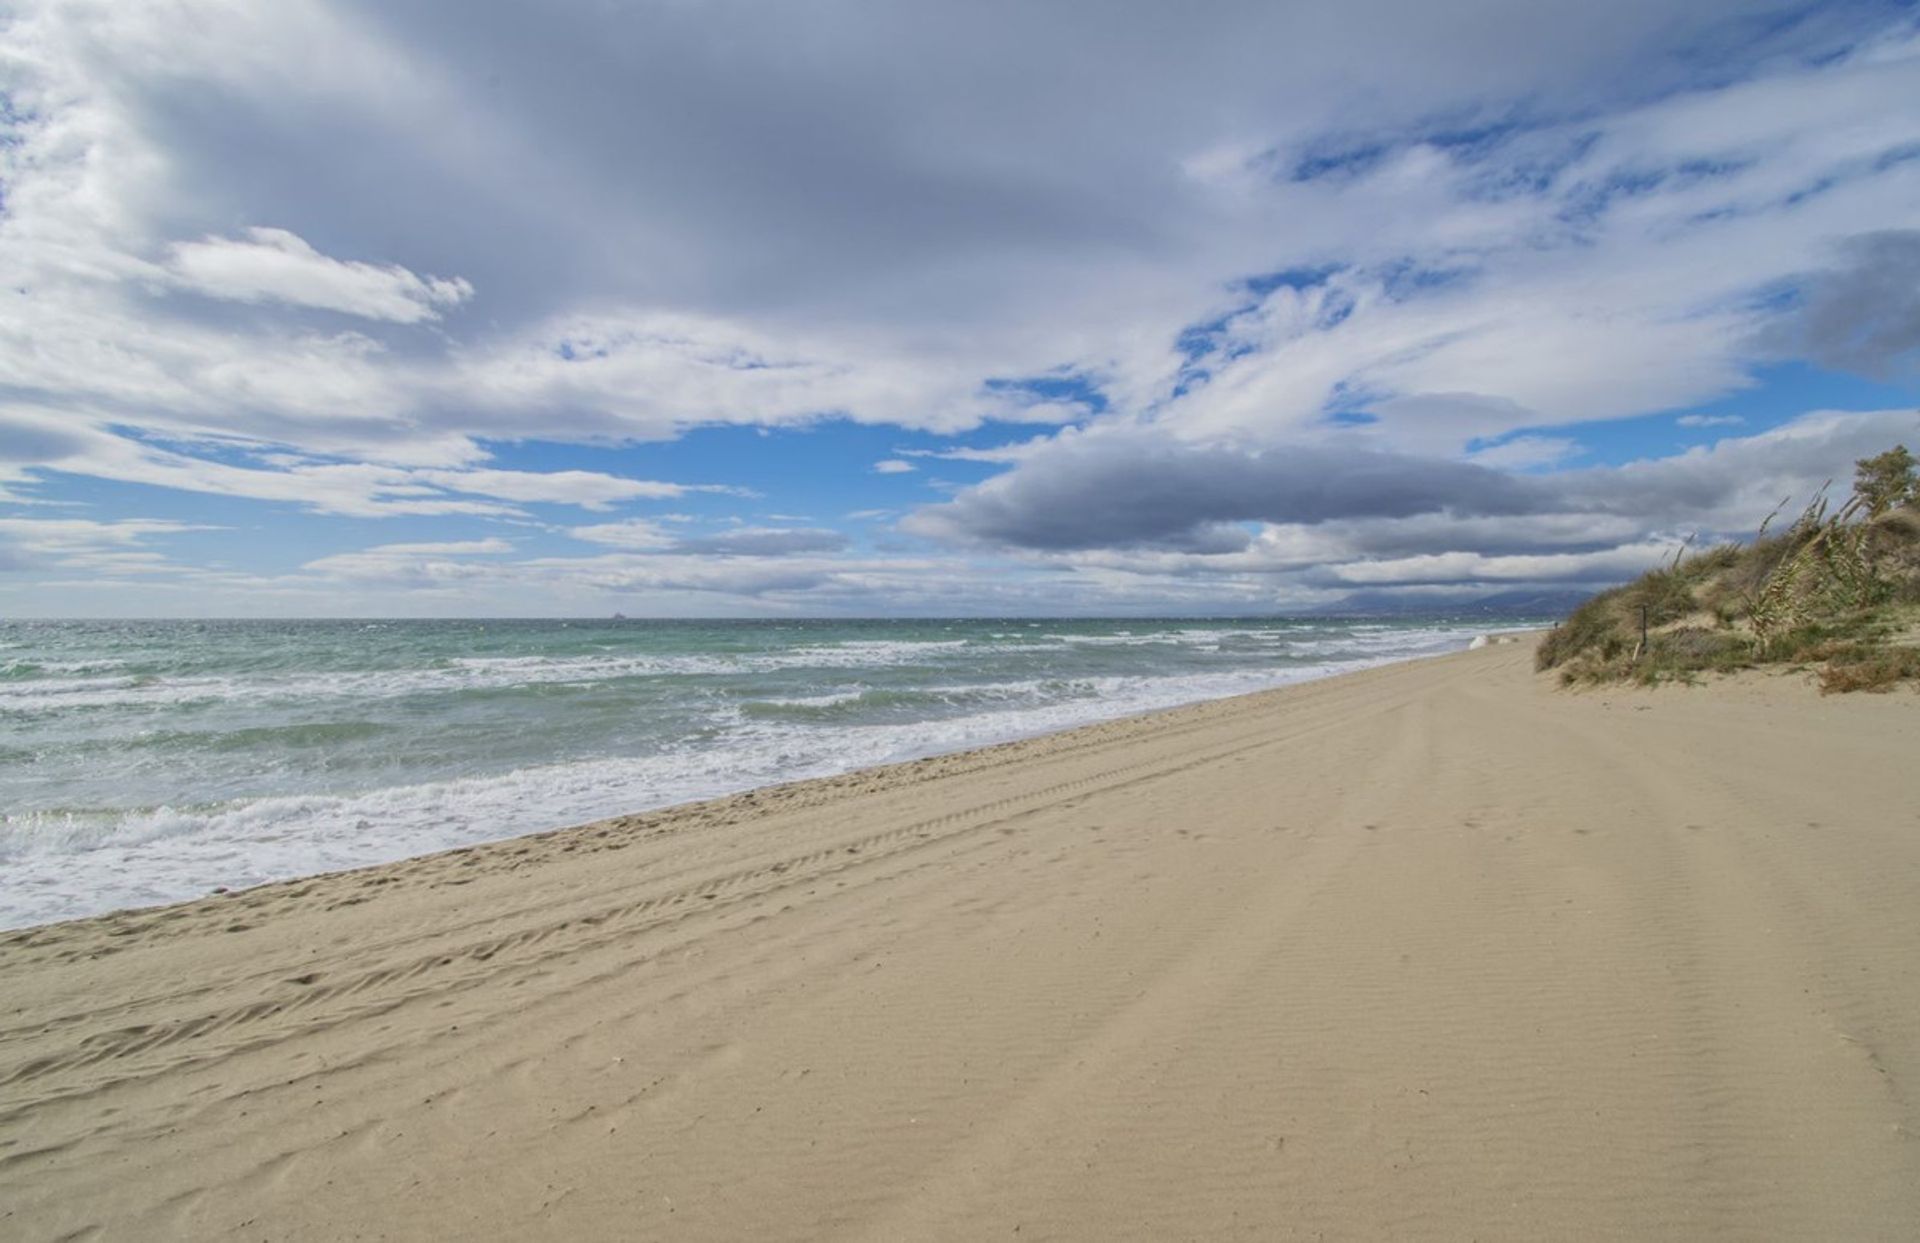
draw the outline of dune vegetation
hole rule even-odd
[[[1653,684],[1763,666],[1800,667],[1816,672],[1825,691],[1888,690],[1904,682],[1920,687],[1920,484],[1913,457],[1903,445],[1858,463],[1852,496],[1835,506],[1824,490],[1781,532],[1769,533],[1781,511],[1770,517],[1750,544],[1730,543],[1690,554],[1684,547],[1671,562],[1585,603],[1545,637],[1536,656],[1540,670],[1557,669],[1564,685],[1632,681]]]

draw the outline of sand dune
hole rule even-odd
[[[1534,675],[1525,646],[1497,647],[973,752],[190,904],[0,935],[0,1236],[8,1238],[657,1238],[1917,1238],[1920,1229],[1920,702],[1911,695],[1826,699],[1780,677],[1689,691],[1560,693]]]

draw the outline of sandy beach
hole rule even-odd
[[[1695,689],[1558,692],[1522,642],[350,873],[0,936],[0,1236],[10,1239],[791,1238],[1908,1239],[1920,1231],[1920,704],[1911,693],[1822,698],[1797,677],[1752,678]]]

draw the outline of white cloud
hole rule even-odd
[[[964,431],[986,419],[1046,423],[1062,422],[1080,411],[982,386],[992,364],[983,358],[956,358],[940,348],[861,331],[852,340],[841,334],[789,325],[773,330],[742,320],[690,313],[624,311],[564,316],[501,339],[487,339],[457,353],[440,379],[452,401],[488,407],[517,427],[529,411],[567,410],[580,432],[600,437],[664,438],[701,424],[802,425],[830,417],[948,432]]]
[[[261,8],[177,0],[116,6],[29,4],[10,32],[19,142],[0,150],[10,197],[0,238],[7,289],[32,289],[31,313],[0,315],[0,364],[51,404],[113,403],[156,431],[241,436],[387,461],[453,452],[468,438],[655,439],[706,423],[802,424],[829,417],[955,432],[989,417],[1057,422],[1088,417],[1088,407],[991,380],[1070,371],[1102,387],[1120,418],[1149,409],[1185,436],[1277,439],[1298,434],[1344,392],[1408,399],[1454,392],[1484,399],[1451,419],[1404,401],[1378,432],[1442,452],[1519,429],[1705,400],[1743,384],[1752,289],[1821,265],[1829,240],[1906,220],[1914,172],[1885,158],[1920,132],[1900,102],[1915,43],[1890,33],[1853,56],[1831,54],[1870,33],[1856,20],[1794,34],[1821,59],[1739,40],[1708,5],[1684,24],[1749,68],[1746,79],[1610,111],[1599,88],[1623,72],[1670,74],[1676,15],[1656,7],[1613,14],[1603,32],[1575,7],[1499,5],[1442,22],[1421,6],[1392,7],[1395,28],[1421,30],[1422,55],[1397,67],[1375,56],[1371,104],[1358,109],[1326,52],[1363,44],[1375,18],[1343,17],[1299,39],[1278,14],[1255,5],[1192,33],[1191,64],[1173,63],[1136,13],[1112,13],[1108,54],[1138,88],[1097,108],[1045,75],[1019,80],[1043,126],[951,131],[964,58],[1036,60],[1079,36],[1054,18],[959,23],[910,89],[874,77],[864,56],[798,80],[741,81],[804,110],[883,91],[903,132],[947,133],[944,165],[924,170],[867,126],[816,126],[816,156],[773,197],[737,182],[766,160],[675,159],[676,178],[632,180],[647,161],[605,158],[614,142],[678,156],[686,136],[648,99],[673,89],[709,90],[701,22],[638,41],[657,72],[608,78],[648,125],[541,124],[556,95],[474,67],[513,60],[539,35],[511,17],[443,50],[416,14],[376,21],[308,0]],[[1326,294],[1282,289],[1231,327],[1236,350],[1181,396],[1180,330],[1245,300],[1227,286],[1249,273],[1331,262],[1348,266]],[[216,297],[330,308],[365,318],[372,336],[324,335],[257,317],[210,320],[146,295],[185,282]],[[1448,146],[1420,138],[1416,119],[1466,99],[1524,121],[1504,140]],[[467,300],[473,283],[488,289],[490,320],[435,344],[396,349],[381,326],[422,323]],[[1343,130],[1385,151],[1354,173],[1297,181],[1278,174]],[[166,131],[151,118],[185,79],[222,101],[229,128]],[[381,229],[328,210],[343,168],[381,187]],[[721,95],[708,120],[748,148],[768,140],[761,107]],[[1580,123],[1528,125],[1514,102],[1537,92],[1579,100]],[[778,63],[780,19],[771,15],[737,53]],[[1454,286],[1422,288],[1384,272],[1458,271]],[[1499,58],[1520,30],[1537,31],[1536,56]],[[1709,178],[1685,170],[1717,159],[1731,170]],[[277,225],[229,234],[234,215]],[[568,80],[608,69],[583,55]],[[206,237],[176,242],[196,214]]]
[[[107,521],[73,518],[0,518],[0,572],[50,568],[70,571],[125,572],[150,572],[166,565],[166,558],[144,547],[154,537],[215,528],[171,520],[151,519],[126,519]]]
[[[166,265],[183,285],[207,296],[244,302],[275,302],[332,310],[367,318],[406,324],[435,319],[472,296],[472,285],[458,278],[421,277],[401,266],[338,260],[322,254],[296,235],[283,229],[257,227],[246,230],[245,239],[214,238],[173,244]]]
[[[27,546],[44,549],[88,548],[105,545],[122,546],[137,544],[150,537],[187,531],[217,529],[208,526],[156,519],[124,519],[104,522],[86,519],[70,519],[12,518],[0,518],[0,535]]]
[[[465,560],[472,557],[495,558],[514,552],[514,545],[504,539],[490,538],[474,540],[379,544],[356,552],[336,554],[309,561],[301,568],[309,574],[347,581],[429,588],[486,581],[491,574],[482,564]]]
[[[399,555],[433,555],[446,556],[469,555],[497,555],[514,552],[514,544],[498,537],[473,540],[384,544],[365,549],[366,554]]]
[[[926,449],[900,449],[895,452],[904,458],[927,458],[1000,464],[1016,462],[1038,451],[1052,439],[1044,434],[1024,441],[985,447],[963,446],[936,450]]]
[[[878,461],[872,467],[873,473],[886,475],[912,473],[917,470],[913,463],[897,458]]]
[[[12,477],[24,480],[43,472],[63,472],[193,492],[297,504],[315,512],[348,516],[435,515],[519,516],[521,504],[555,504],[602,511],[624,501],[672,499],[702,492],[751,497],[752,491],[725,485],[671,483],[578,470],[539,472],[479,467],[449,468],[397,466],[322,460],[284,451],[256,452],[250,464],[214,460],[121,436],[49,411],[0,406],[0,458],[26,464]]]
[[[686,555],[772,557],[839,551],[850,542],[844,535],[829,529],[806,527],[762,527],[739,524],[713,534],[701,535],[666,531],[651,520],[633,519],[612,523],[570,528],[567,533],[577,540],[631,550]]]
[[[642,519],[629,519],[618,522],[574,527],[567,531],[573,538],[593,543],[634,550],[664,549],[672,546],[678,539],[677,535],[662,529],[656,522]]]
[[[851,542],[847,536],[832,529],[804,527],[760,527],[741,525],[715,534],[684,537],[674,545],[673,551],[685,554],[720,556],[784,556],[840,552]]]
[[[475,468],[459,470],[418,470],[410,472],[412,479],[456,492],[484,495],[518,502],[564,504],[599,510],[621,501],[675,499],[697,493],[711,493],[747,497],[755,495],[750,490],[725,485],[683,484],[628,478],[581,470],[534,472]]]
[[[1329,573],[1341,583],[1364,586],[1460,582],[1474,583],[1619,580],[1633,577],[1672,557],[1676,546],[1674,541],[1646,541],[1590,553],[1561,553],[1491,556],[1465,550],[1392,559],[1360,561],[1330,567]]]
[[[1568,438],[1522,435],[1474,451],[1468,456],[1474,463],[1504,469],[1524,469],[1555,465],[1580,452],[1581,447],[1578,442]]]
[[[1710,415],[1692,414],[1677,417],[1675,421],[1678,426],[1689,428],[1705,428],[1723,426],[1735,426],[1743,424],[1746,420],[1740,415]]]

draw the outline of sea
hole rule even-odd
[[[0,621],[0,927],[17,927],[202,896],[214,890],[366,865],[760,786],[1003,741],[1085,723],[1462,649],[1493,628],[1483,619],[1428,617],[1394,619],[691,621],[622,620]]]

